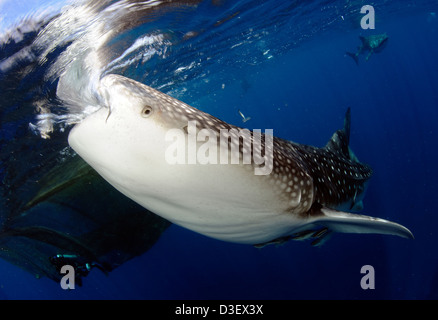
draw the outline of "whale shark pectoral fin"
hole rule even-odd
[[[335,210],[324,207],[321,207],[319,211],[313,213],[315,219],[311,224],[323,226],[334,232],[347,233],[371,233],[395,235],[405,238],[411,239],[415,238],[409,229],[399,224],[386,220],[369,216],[354,214]]]
[[[386,220],[369,216],[354,214],[331,209],[317,205],[311,209],[310,213],[311,217],[308,223],[299,231],[290,235],[289,240],[312,240],[311,246],[320,246],[326,242],[332,236],[334,232],[345,233],[369,233],[395,235],[405,238],[413,239],[414,237],[410,230],[399,224]]]

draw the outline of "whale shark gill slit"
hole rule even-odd
[[[106,75],[101,81],[99,90],[105,99],[105,106],[111,107],[111,117],[105,107],[90,115],[69,132],[69,145],[105,179],[122,193],[149,210],[174,223],[207,236],[226,241],[262,246],[271,243],[279,243],[289,240],[313,239],[312,245],[322,245],[334,232],[349,233],[375,233],[396,235],[406,238],[413,238],[412,233],[406,228],[396,223],[377,218],[345,212],[361,204],[372,170],[368,165],[362,164],[348,147],[351,116],[348,108],[342,129],[335,132],[325,147],[320,148],[296,143],[262,133],[258,149],[263,150],[262,155],[272,161],[267,174],[256,175],[253,170],[261,165],[255,162],[232,164],[170,164],[165,156],[173,142],[168,140],[169,131],[179,129],[181,134],[174,136],[182,139],[176,150],[186,152],[192,151],[199,152],[205,149],[205,142],[196,141],[190,146],[190,133],[207,129],[220,134],[225,129],[234,139],[242,129],[227,123],[143,84],[119,75]],[[242,154],[246,148],[238,142],[238,148],[213,144],[209,151],[219,154],[226,150],[229,157]],[[147,117],[141,115],[145,104],[151,108]],[[256,140],[255,131],[248,135],[251,143]],[[190,121],[196,121],[196,130],[191,127]]]

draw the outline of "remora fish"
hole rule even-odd
[[[118,190],[144,207],[174,223],[210,237],[227,241],[257,245],[280,242],[292,239],[314,238],[313,244],[320,244],[331,231],[349,233],[375,233],[396,235],[407,238],[413,238],[412,232],[401,225],[382,219],[339,211],[340,208],[353,208],[359,204],[365,190],[365,184],[371,175],[371,168],[357,161],[348,148],[351,112],[347,112],[344,128],[336,132],[324,148],[302,145],[274,137],[271,150],[267,145],[263,145],[266,154],[272,151],[272,173],[264,175],[255,175],[253,170],[258,164],[170,164],[165,155],[170,143],[165,135],[171,130],[179,129],[185,139],[185,151],[189,151],[188,121],[197,121],[198,129],[207,129],[217,132],[222,129],[240,129],[145,85],[119,75],[107,75],[101,80],[100,93],[107,108],[102,108],[75,126],[69,134],[69,144],[77,153]],[[230,147],[218,144],[218,152],[230,151]],[[196,148],[198,153],[204,145],[198,141]],[[242,144],[237,151],[231,148],[231,152],[243,153]],[[264,135],[263,144],[269,138]]]
[[[373,53],[378,53],[382,51],[385,47],[389,39],[386,33],[382,34],[365,37],[361,36],[359,37],[362,43],[362,45],[358,47],[358,51],[355,53],[346,52],[346,54],[353,58],[357,65],[359,64],[359,58],[358,60],[359,55],[368,52],[365,60],[368,61],[370,57]]]

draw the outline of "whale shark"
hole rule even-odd
[[[406,238],[413,238],[412,233],[404,226],[384,219],[353,213],[354,209],[359,209],[372,171],[368,165],[361,163],[349,148],[351,112],[347,110],[343,128],[336,131],[323,148],[300,144],[276,137],[265,132],[259,134],[260,145],[255,144],[257,136],[254,129],[250,135],[252,145],[240,137],[232,142],[241,128],[234,126],[137,81],[118,75],[108,74],[101,79],[98,90],[103,107],[74,126],[69,133],[68,141],[71,148],[116,189],[142,206],[173,223],[212,238],[231,242],[261,246],[293,240],[311,239],[313,245],[322,245],[334,232],[345,233],[373,233],[395,235]],[[190,152],[216,154],[217,159],[224,154],[229,161],[235,155],[240,159],[237,163],[202,162],[198,161],[181,163],[169,161],[169,153],[173,155],[179,151],[185,152],[186,161]],[[260,151],[265,160],[263,164],[254,157],[246,163],[242,160],[249,147],[251,156]],[[217,143],[224,130],[232,133],[227,137],[228,143]],[[194,143],[190,143],[192,131],[199,133]],[[264,165],[266,170],[261,174],[254,173]],[[213,133],[206,139],[200,135],[206,132]],[[196,126],[191,129],[189,124],[194,122]],[[168,136],[176,130],[177,134]],[[180,143],[175,147],[178,138]]]
[[[353,58],[357,65],[359,64],[359,55],[368,52],[368,53],[365,59],[367,62],[372,54],[381,52],[386,46],[389,39],[386,33],[383,34],[373,35],[365,37],[361,36],[359,37],[362,43],[358,48],[358,50],[356,53],[346,52],[346,54]]]

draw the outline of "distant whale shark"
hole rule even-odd
[[[373,53],[379,53],[385,48],[389,38],[386,33],[384,34],[374,35],[366,37],[361,36],[359,37],[362,43],[362,45],[358,47],[358,51],[355,53],[346,52],[346,54],[353,58],[357,65],[359,64],[359,58],[358,60],[359,55],[368,52],[367,56],[366,56],[365,60],[368,61],[370,57]]]
[[[222,240],[259,246],[291,240],[312,239],[315,246],[321,244],[331,232],[356,233],[375,233],[396,235],[406,238],[413,238],[412,233],[406,228],[396,223],[377,218],[340,211],[354,209],[359,206],[372,171],[369,166],[359,162],[349,149],[350,111],[346,114],[344,128],[336,132],[325,147],[321,148],[298,144],[265,134],[261,134],[261,145],[250,150],[254,154],[262,149],[269,170],[264,174],[255,174],[254,170],[262,166],[254,160],[249,163],[226,164],[197,162],[190,164],[170,163],[166,157],[175,141],[169,141],[169,132],[177,130],[182,143],[170,153],[178,151],[204,153],[227,154],[229,160],[235,156],[242,157],[249,146],[239,138],[238,146],[216,143],[223,131],[234,132],[227,140],[232,140],[240,129],[143,84],[119,75],[108,75],[101,79],[99,91],[105,107],[90,115],[69,132],[69,145],[104,178],[118,190],[149,210],[176,224],[210,237]],[[196,122],[198,137],[194,145],[190,143],[190,122]],[[206,140],[198,138],[204,132],[217,133]],[[255,131],[251,131],[251,142],[257,141]]]

